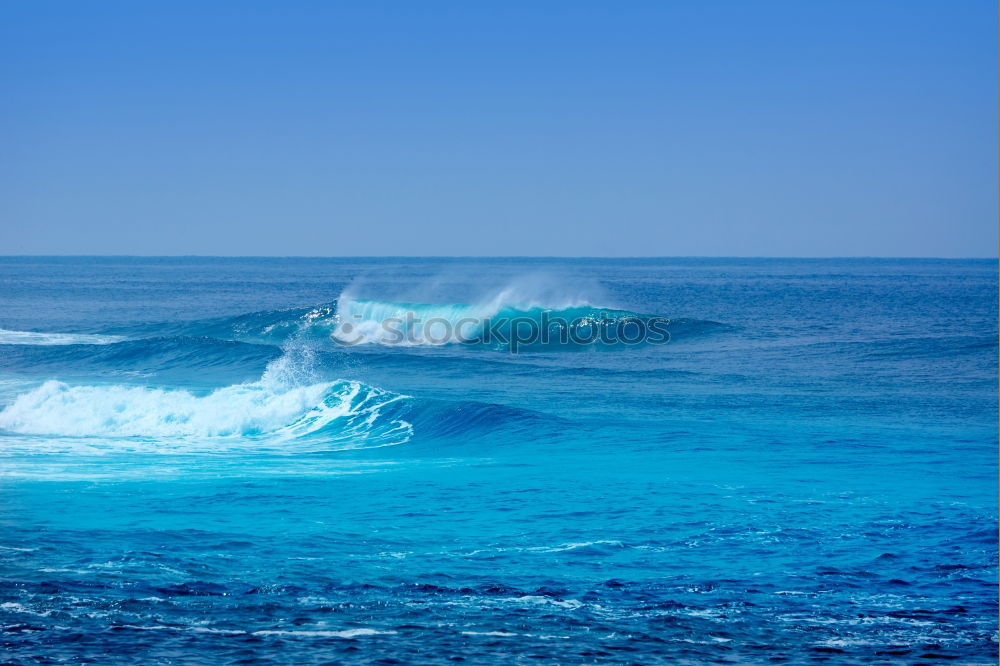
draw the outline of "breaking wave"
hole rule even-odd
[[[512,351],[598,348],[612,345],[654,341],[660,344],[669,340],[666,319],[627,311],[583,305],[557,308],[503,304],[499,301],[483,304],[428,304],[341,299],[337,307],[337,325],[332,334],[335,340],[343,344],[369,344],[417,346],[460,343]],[[649,331],[659,337],[648,336]]]
[[[205,392],[118,384],[98,385],[73,385],[52,379],[19,396],[0,412],[0,429],[19,434],[71,437],[138,438],[154,440],[217,441],[225,438],[272,444],[304,439],[321,441],[325,449],[370,448],[405,443],[412,434],[412,424],[392,414],[393,407],[408,397],[354,381],[310,381],[309,371],[297,365],[291,353],[271,363],[259,381],[228,386]]]

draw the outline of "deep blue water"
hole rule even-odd
[[[0,262],[0,607],[6,663],[238,664],[261,663],[656,663],[995,663],[997,654],[997,271],[995,261],[883,260],[531,260],[2,258]],[[364,313],[418,302],[438,313],[497,307],[526,311],[609,311],[670,318],[671,341],[664,344],[537,346],[514,354],[498,345],[334,343],[347,304]]]

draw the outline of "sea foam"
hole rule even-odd
[[[0,329],[0,344],[25,345],[101,345],[110,344],[121,341],[123,337],[115,335],[104,335],[69,333],[53,333]]]
[[[0,414],[0,428],[16,434],[82,437],[208,440],[220,438],[262,439],[272,442],[304,438],[322,431],[324,443],[344,448],[393,445],[409,440],[413,428],[405,421],[384,416],[383,409],[407,397],[354,381],[307,381],[311,375],[286,356],[271,364],[259,381],[223,387],[201,394],[187,390],[116,384],[98,385],[73,385],[52,379],[16,397]]]

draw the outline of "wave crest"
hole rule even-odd
[[[412,425],[382,411],[406,397],[350,380],[289,387],[266,381],[229,386],[201,395],[182,389],[170,390],[120,385],[72,386],[53,380],[19,396],[0,413],[0,428],[19,434],[56,436],[204,440],[223,438],[265,439],[269,443],[284,442],[322,433],[323,448],[368,448],[405,443],[412,435]]]
[[[338,300],[337,314],[338,322],[332,336],[342,344],[374,344],[408,346],[438,345],[460,343],[514,351],[597,348],[621,343],[664,342],[670,339],[666,331],[667,319],[621,310],[584,306],[558,308],[511,306],[498,301],[484,304],[429,304],[343,299]],[[626,324],[635,325],[636,329],[655,332],[659,337],[644,336],[628,342],[622,332]],[[656,321],[661,327],[652,327]]]

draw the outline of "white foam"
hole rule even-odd
[[[339,631],[313,630],[263,630],[252,632],[252,635],[261,636],[288,636],[328,638],[328,637],[349,639],[361,636],[388,635],[396,634],[398,632],[392,631],[377,630],[368,628],[357,628]]]
[[[337,324],[332,336],[339,342],[349,344],[383,344],[404,346],[449,344],[474,338],[480,334],[483,321],[496,313],[490,306],[402,303],[366,300],[355,300],[342,297],[338,299]]]
[[[111,344],[126,339],[120,336],[88,334],[60,333],[51,333],[0,329],[0,344],[27,345],[71,345],[78,344],[101,345]]]
[[[342,448],[394,445],[407,441],[412,433],[412,425],[402,420],[379,420],[381,408],[404,397],[356,382],[322,382],[299,386],[289,386],[263,380],[255,383],[232,385],[200,396],[189,391],[118,385],[74,386],[58,381],[49,381],[19,396],[0,413],[0,428],[19,434],[69,437],[136,438],[214,442],[221,438],[245,440],[263,439],[270,443],[286,441],[310,435],[330,426],[329,436],[323,439],[324,446],[335,444]]]
[[[595,540],[597,541],[577,542],[572,542],[550,547],[546,546],[533,547],[526,549],[532,551],[549,553],[558,552],[569,551],[592,546],[603,545],[621,548],[625,546],[621,541],[613,540]]]
[[[573,599],[566,600],[556,599],[549,597],[534,595],[524,595],[524,596],[513,598],[503,598],[499,601],[522,604],[543,605],[552,605],[572,610],[580,608],[584,606],[583,602]]]
[[[338,341],[353,344],[436,345],[467,341],[476,337],[481,333],[484,320],[494,317],[503,310],[526,311],[541,309],[558,310],[592,306],[593,302],[578,290],[561,285],[550,276],[531,274],[517,279],[500,288],[485,292],[467,304],[454,304],[412,301],[399,302],[359,297],[357,287],[348,287],[337,299],[337,324],[332,334]],[[408,291],[411,296],[420,295],[419,288]],[[432,320],[440,323],[425,325]],[[414,319],[416,324],[408,326]]]

